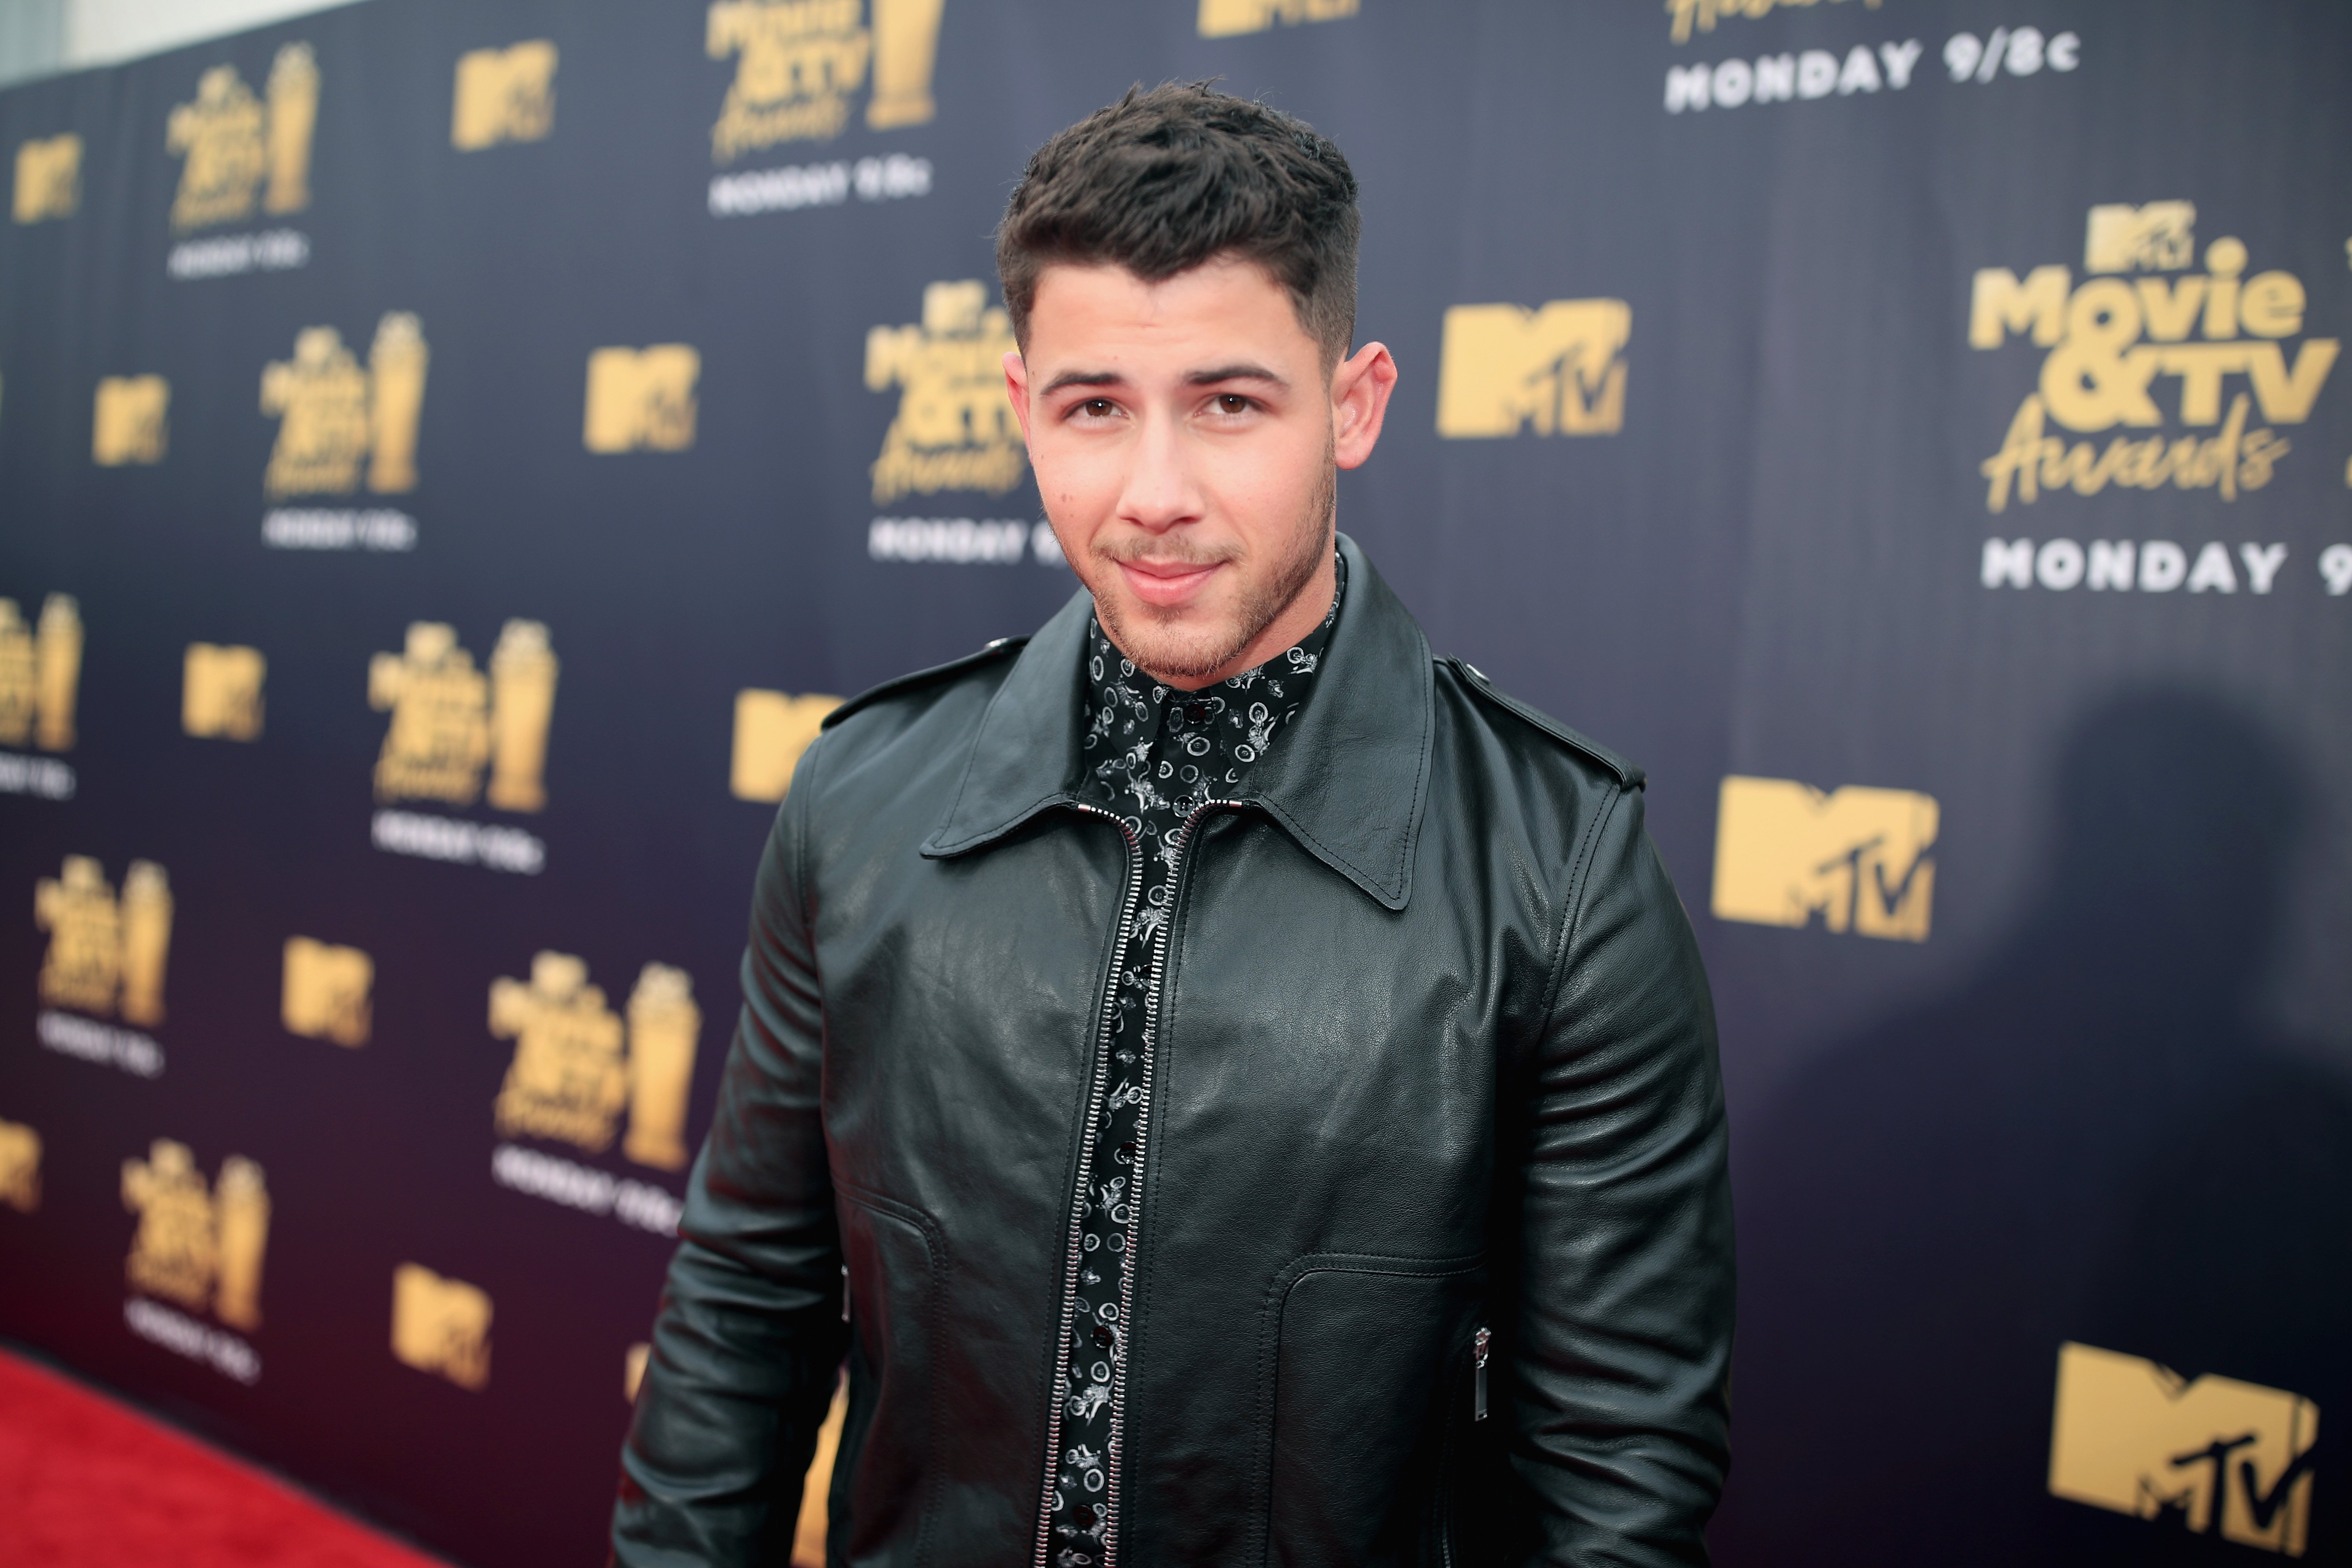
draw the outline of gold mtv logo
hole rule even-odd
[[[479,1288],[460,1280],[446,1279],[418,1264],[402,1263],[394,1270],[391,1348],[396,1359],[414,1369],[443,1376],[468,1391],[485,1388],[489,1377],[491,1300]]]
[[[152,465],[163,460],[168,442],[169,383],[163,376],[152,374],[128,377],[105,377],[98,383],[94,403],[92,435],[92,459],[99,466]]]
[[[1790,927],[1807,926],[1818,913],[1829,931],[1921,942],[1928,936],[1939,808],[1933,797],[1908,791],[1848,785],[1828,794],[1797,781],[1731,775],[1721,785],[1711,910],[1720,919]]]
[[[147,1161],[125,1160],[121,1178],[122,1201],[139,1218],[125,1271],[133,1290],[174,1300],[196,1311],[209,1310],[222,1321],[248,1331],[259,1328],[261,1276],[270,1215],[270,1201],[260,1165],[235,1154],[224,1160],[215,1190],[196,1166],[189,1148],[173,1140],[154,1141]]]
[[[874,89],[865,115],[869,129],[887,130],[927,123],[936,113],[930,89],[943,0],[873,0],[872,26],[866,25],[864,0],[716,0],[708,12],[705,49],[709,59],[738,58],[737,72],[712,132],[714,161],[723,164],[750,151],[793,140],[831,139],[846,127],[850,96],[865,86],[870,64]]]
[[[282,420],[265,476],[265,493],[271,498],[313,493],[349,493],[358,487],[362,461],[366,461],[368,489],[378,493],[403,493],[416,486],[415,448],[430,352],[415,314],[387,311],[379,321],[365,372],[332,326],[308,327],[298,332],[293,358],[268,363],[262,375],[260,410]]]
[[[261,735],[264,717],[263,690],[267,660],[259,650],[247,647],[214,645],[200,642],[188,645],[184,660],[183,727],[191,737],[253,741]]]
[[[2085,269],[2092,273],[2181,269],[2193,265],[2196,206],[2189,201],[2159,201],[2136,206],[2128,204],[2092,205],[2087,216],[2084,257]]]
[[[2318,1410],[2312,1401],[2281,1390],[2210,1374],[2190,1381],[2150,1361],[2070,1342],[2060,1350],[2048,1486],[2054,1496],[2147,1519],[2172,1519],[2190,1531],[2292,1555],[2303,1555],[2307,1540]]]
[[[75,744],[75,715],[84,631],[74,597],[54,593],[46,597],[37,626],[27,628],[15,600],[0,598],[0,745],[21,745],[35,738],[42,750],[64,752]]]
[[[698,351],[688,344],[656,344],[646,348],[609,347],[593,351],[588,361],[583,442],[588,451],[609,454],[641,449],[680,452],[694,445],[698,407],[694,395],[699,369]]]
[[[1198,36],[1204,37],[1228,37],[1267,30],[1278,22],[1286,26],[1347,18],[1359,15],[1360,0],[1200,0],[1197,20]]]
[[[462,151],[482,150],[505,141],[525,142],[545,138],[551,132],[558,51],[552,40],[540,39],[518,43],[508,47],[474,50],[461,56],[457,65],[451,136],[453,147]]]
[[[185,159],[171,216],[173,228],[183,230],[249,218],[266,179],[265,210],[274,215],[299,211],[308,205],[310,143],[318,106],[320,74],[309,44],[290,43],[278,50],[267,84],[267,103],[257,98],[230,64],[213,67],[201,76],[195,100],[173,108],[167,121],[167,151]]]
[[[610,1010],[602,989],[588,984],[585,963],[571,955],[543,951],[534,955],[530,983],[499,977],[490,987],[488,1023],[493,1037],[516,1039],[515,1054],[496,1101],[493,1121],[500,1136],[524,1135],[569,1142],[593,1153],[610,1148],[620,1110],[627,1105],[630,1124],[622,1152],[635,1163],[674,1172],[688,1163],[683,1131],[701,1019],[686,972],[659,963],[646,964],[627,1005],[625,1056],[623,1020]]]
[[[819,735],[824,719],[842,700],[824,695],[791,696],[780,691],[749,689],[740,691],[736,700],[730,775],[731,794],[743,800],[777,803],[785,797],[798,758]]]
[[[21,225],[72,216],[78,207],[82,145],[79,135],[64,134],[49,138],[28,140],[18,146],[13,202],[15,222]]]
[[[1623,300],[1593,299],[1550,301],[1535,311],[1510,303],[1451,306],[1444,318],[1437,418],[1438,434],[1449,438],[1512,437],[1530,424],[1538,436],[1616,434],[1622,428],[1631,310]]]
[[[902,387],[899,406],[872,471],[874,500],[882,505],[908,494],[967,489],[1003,495],[1018,483],[1026,469],[1025,446],[1003,386],[1003,356],[1016,347],[1005,310],[987,305],[987,291],[979,280],[933,282],[925,288],[920,324],[870,328],[866,347],[865,383],[873,393]]]
[[[504,626],[486,677],[446,624],[418,622],[409,626],[403,653],[373,655],[369,672],[370,706],[393,714],[373,774],[376,796],[384,801],[418,798],[469,806],[480,792],[484,767],[489,767],[488,804],[505,811],[535,812],[544,808],[544,754],[560,665],[542,623],[511,618]]]
[[[0,1121],[0,1203],[26,1214],[37,1211],[41,1188],[40,1171],[42,1142],[37,1131],[26,1125]]]
[[[281,1020],[288,1032],[354,1048],[365,1045],[371,1033],[373,961],[363,951],[295,935],[285,942],[281,997]]]
[[[173,906],[164,868],[145,859],[131,862],[120,900],[94,858],[66,856],[59,879],[39,879],[35,890],[36,924],[51,936],[37,985],[43,1003],[103,1016],[118,1010],[126,1021],[152,1026],[164,1019],[163,990]]]

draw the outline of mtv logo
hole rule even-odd
[[[2312,1401],[2284,1391],[2211,1374],[2188,1380],[2155,1362],[2070,1342],[2060,1348],[2048,1485],[2052,1495],[2149,1520],[2168,1520],[2190,1531],[2299,1557],[2307,1542],[2318,1410]]]
[[[636,450],[679,451],[692,447],[698,410],[694,395],[699,366],[698,351],[687,344],[656,344],[641,350],[621,347],[598,348],[589,356],[583,440],[588,451],[607,454]]]
[[[20,225],[71,216],[78,208],[79,167],[82,147],[79,136],[68,133],[49,138],[29,140],[20,144],[17,153],[13,203],[15,221]]]
[[[872,470],[874,500],[884,505],[907,494],[970,489],[1003,495],[1026,472],[1026,448],[1003,389],[1002,357],[1015,347],[1006,310],[988,304],[989,292],[979,279],[933,281],[923,289],[920,323],[874,327],[867,332],[864,374],[866,387],[876,393],[901,387],[898,407]]]
[[[39,1207],[42,1142],[37,1131],[26,1125],[0,1121],[0,1203],[28,1215]]]
[[[769,803],[783,800],[799,757],[818,735],[824,716],[839,704],[840,699],[824,695],[792,696],[780,691],[746,688],[736,698],[730,777],[730,792],[739,799]]]
[[[1359,15],[1360,0],[1200,0],[1196,31],[1201,37],[1219,37],[1265,31],[1278,22],[1286,25],[1342,19]]]
[[[1827,931],[1923,942],[1928,936],[1939,807],[1928,795],[1903,790],[1847,786],[1827,794],[1798,781],[1731,775],[1721,784],[1711,908],[1717,919],[1788,927],[1804,927],[1818,914]]]
[[[267,661],[259,650],[247,647],[191,643],[184,658],[183,730],[192,737],[253,741],[261,734],[263,721],[263,688]]]
[[[1615,434],[1622,428],[1627,366],[1622,355],[1630,337],[1631,309],[1623,300],[1593,299],[1550,301],[1536,310],[1507,303],[1452,306],[1444,315],[1437,410],[1437,433],[1448,438],[1511,437],[1530,423],[1538,436]]]
[[[293,358],[266,364],[261,383],[260,409],[282,420],[265,475],[265,493],[272,498],[308,493],[348,493],[358,488],[364,461],[368,488],[379,493],[400,493],[416,487],[415,449],[430,353],[415,314],[391,310],[380,318],[365,371],[332,326],[313,326],[298,331]]]
[[[520,42],[508,47],[474,50],[461,56],[457,65],[451,135],[453,147],[462,151],[481,150],[506,141],[523,142],[543,139],[551,132],[558,50],[551,39]]]
[[[372,1023],[371,990],[373,966],[369,954],[360,950],[295,935],[285,943],[281,1003],[281,1022],[289,1033],[355,1048],[369,1040]]]
[[[2093,205],[2088,212],[2084,253],[2085,270],[2094,273],[2179,269],[2193,265],[2195,205],[2189,201],[2160,201],[2135,206],[2128,204]]]
[[[485,1388],[489,1375],[491,1301],[486,1293],[469,1283],[444,1278],[419,1264],[403,1263],[395,1268],[391,1347],[396,1359],[414,1369],[443,1376],[468,1391]]]
[[[167,416],[170,394],[169,383],[161,375],[149,375],[102,378],[98,384],[95,397],[92,433],[92,459],[98,466],[151,465],[163,461],[168,444]]]

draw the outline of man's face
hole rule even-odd
[[[1370,456],[1396,373],[1387,350],[1375,342],[1327,374],[1318,344],[1301,328],[1286,291],[1254,262],[1225,257],[1155,283],[1114,266],[1053,265],[1043,273],[1031,311],[1026,352],[1005,356],[1008,389],[1022,423],[1045,510],[1069,563],[1091,593],[1106,633],[1144,671],[1175,687],[1195,689],[1278,655],[1318,623],[1330,604],[1336,468],[1354,468]]]

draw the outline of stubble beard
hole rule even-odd
[[[1106,635],[1140,670],[1167,682],[1203,681],[1232,663],[1295,604],[1315,575],[1330,542],[1336,510],[1337,466],[1327,461],[1319,485],[1290,536],[1288,548],[1267,576],[1245,585],[1233,612],[1221,625],[1187,628],[1181,624],[1187,612],[1184,608],[1164,609],[1137,601],[1130,605],[1120,595],[1096,594],[1095,609]],[[1091,552],[1099,573],[1113,581],[1120,581],[1118,557],[1098,549]],[[1211,565],[1226,557],[1195,556],[1154,552],[1152,560]]]

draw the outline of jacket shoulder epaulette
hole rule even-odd
[[[1481,698],[1515,715],[1612,774],[1622,789],[1641,788],[1645,779],[1644,771],[1626,759],[1532,707],[1497,689],[1482,671],[1457,657],[1440,660],[1459,671],[1467,688]]]
[[[888,679],[835,706],[823,720],[822,728],[829,730],[846,717],[882,700],[928,685],[936,684],[978,665],[1018,655],[1029,639],[1025,637],[995,638],[975,652],[954,660]]]

